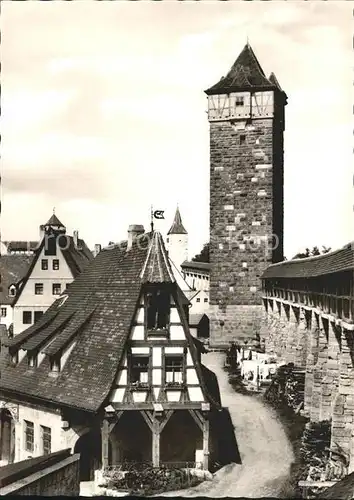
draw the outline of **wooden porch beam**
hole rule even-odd
[[[203,432],[203,423],[197,414],[197,412],[195,410],[191,409],[189,409],[189,412],[198,426],[201,431]]]
[[[154,430],[154,424],[149,415],[148,412],[143,410],[143,411],[140,412],[148,426],[152,433]]]
[[[108,444],[109,440],[109,424],[107,419],[104,419],[102,423],[101,429],[102,459],[102,467],[103,469],[107,468],[108,464],[109,454],[109,448]]]
[[[116,425],[123,414],[124,412],[125,411],[121,410],[115,413],[114,421],[110,423],[109,424],[109,434],[111,433],[115,426]]]
[[[159,428],[159,432],[161,433],[168,422],[170,418],[174,412],[174,410],[169,410],[166,414],[164,419],[160,424]]]
[[[208,471],[209,467],[209,448],[210,428],[209,421],[208,419],[204,419],[202,433],[203,431],[203,469]]]
[[[126,411],[147,410],[153,411],[153,402],[133,403],[129,403],[112,403],[113,408],[117,411],[122,410]],[[169,409],[178,410],[176,409],[184,410],[191,409],[196,410],[200,410],[202,402],[184,402],[186,403],[178,402],[166,402],[161,402],[164,410],[171,410]],[[197,386],[200,387],[200,385]]]
[[[155,419],[152,431],[152,457],[153,467],[158,468],[160,465],[160,439],[159,422]]]

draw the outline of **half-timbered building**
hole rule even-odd
[[[162,237],[158,232],[144,233],[142,226],[130,226],[127,241],[103,249],[84,271],[35,324],[11,339],[4,340],[10,353],[1,373],[0,397],[4,408],[10,407],[15,429],[13,446],[16,460],[68,448],[81,453],[82,479],[92,479],[95,471],[119,464],[125,461],[150,462],[156,467],[165,463],[174,464],[190,462],[206,469],[212,460],[217,459],[218,449],[215,428],[218,414],[222,411],[217,377],[201,363],[202,344],[191,336],[188,325],[188,301],[178,285],[171,268]]]

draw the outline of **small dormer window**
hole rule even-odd
[[[9,291],[9,295],[11,296],[15,296],[16,294],[16,288],[13,284],[11,287],[10,285]]]
[[[147,319],[147,330],[158,330],[167,329],[169,325],[170,309],[170,294],[167,290],[159,289],[152,289],[147,292],[146,297]]]
[[[37,354],[35,353],[28,353],[28,363],[29,367],[33,368],[37,367]]]
[[[59,373],[60,371],[60,358],[59,358],[55,357],[57,358],[52,358],[50,362],[50,366],[52,374],[53,373]]]
[[[17,365],[18,363],[18,351],[10,353],[10,360],[12,365]]]

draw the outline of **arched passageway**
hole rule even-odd
[[[14,420],[9,410],[5,408],[0,410],[0,464],[3,465],[13,463],[15,458],[15,427]]]
[[[152,461],[152,436],[151,431],[139,411],[126,411],[119,420],[117,424],[112,431],[110,438],[110,446],[111,450],[110,454],[111,464],[115,464],[123,462],[135,462],[139,463]]]
[[[101,461],[101,437],[99,432],[94,431],[90,431],[80,437],[77,441],[74,448],[74,453],[80,453],[80,481],[94,481],[94,471],[99,469]]]
[[[167,423],[161,434],[160,443],[160,459],[162,463],[195,462],[203,462],[203,436],[200,429],[187,410],[176,410]]]

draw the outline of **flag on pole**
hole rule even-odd
[[[153,217],[156,219],[164,219],[164,211],[162,210],[155,210],[153,213]]]

